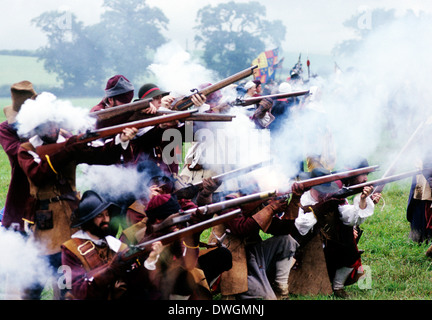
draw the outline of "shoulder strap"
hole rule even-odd
[[[63,245],[78,257],[82,263],[84,268],[88,272],[92,270],[101,265],[102,261],[98,254],[95,246],[93,242],[88,240],[80,239],[76,238],[72,238],[63,244]]]

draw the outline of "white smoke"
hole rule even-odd
[[[171,41],[159,48],[155,56],[155,61],[148,68],[156,77],[158,86],[167,91],[171,91],[171,94],[176,97],[179,97],[191,94],[191,89],[197,89],[200,85],[208,83],[213,83],[218,80],[214,72],[210,71],[204,67],[178,44],[177,42]]]
[[[7,230],[0,226],[0,253],[1,257],[0,264],[0,299],[21,299],[23,291],[31,285],[39,281],[42,285],[48,280],[50,273],[48,262],[44,259],[38,246],[33,242],[25,238],[20,234],[16,232]]]
[[[103,196],[117,197],[120,198],[123,196],[132,196],[137,199],[143,196],[144,174],[138,174],[137,169],[133,167],[125,167],[117,165],[112,165],[108,166],[104,165],[97,165],[79,164],[78,169],[77,180],[76,184],[78,189],[82,192],[88,190],[92,190]]]
[[[18,134],[23,137],[29,137],[35,128],[40,125],[49,121],[59,123],[62,128],[74,134],[78,132],[93,128],[96,120],[96,119],[88,115],[88,110],[79,107],[73,106],[70,101],[57,99],[57,97],[51,93],[47,92],[43,92],[37,96],[35,100],[28,99],[22,106],[17,116]]]
[[[323,136],[321,132],[328,128],[335,149],[336,161],[335,166],[340,168],[360,156],[374,161],[384,169],[391,163],[420,123],[432,115],[432,92],[429,88],[432,66],[429,61],[432,44],[432,20],[430,16],[416,17],[401,17],[397,20],[372,30],[357,51],[340,64],[347,65],[344,72],[327,77],[320,88],[322,98],[314,103],[320,103],[320,108],[308,108],[307,104],[286,122],[284,129],[277,138],[275,151],[279,158],[286,163],[294,163],[301,160],[309,153],[319,153],[325,146],[317,143]],[[414,145],[404,155],[401,160],[412,169],[415,163],[414,156],[419,157],[413,150],[419,151],[419,139],[414,139]]]

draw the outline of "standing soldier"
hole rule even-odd
[[[61,265],[60,258],[60,245],[68,239],[74,231],[70,226],[70,215],[77,205],[80,197],[76,189],[76,166],[80,163],[108,165],[118,163],[123,155],[129,151],[129,140],[135,136],[137,130],[133,128],[128,128],[109,142],[97,147],[77,142],[77,135],[69,138],[60,129],[58,122],[48,121],[36,126],[34,130],[36,134],[20,146],[18,154],[18,161],[30,184],[30,193],[35,202],[29,221],[31,225],[31,239],[41,244],[41,250],[55,270]],[[38,154],[38,147],[53,144],[63,142],[54,152]],[[27,298],[34,299],[39,297],[42,289],[40,285],[36,283],[34,290],[29,290]]]
[[[17,157],[19,147],[23,141],[18,135],[16,125],[16,117],[20,110],[23,103],[28,99],[36,97],[36,93],[31,82],[27,81],[22,81],[11,85],[11,91],[12,105],[5,107],[4,112],[7,120],[0,124],[0,142],[9,159],[11,167],[11,177],[8,191],[5,203],[4,214],[3,218],[1,222],[4,227],[13,229],[21,232],[25,232],[24,223],[25,214],[30,210],[32,203],[29,190],[29,184],[25,174],[19,165]]]

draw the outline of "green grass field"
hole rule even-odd
[[[362,256],[363,264],[368,271],[367,276],[364,280],[347,288],[352,300],[430,300],[432,296],[432,260],[424,256],[429,244],[417,244],[408,239],[410,227],[406,219],[406,208],[410,185],[409,179],[399,183],[388,184],[383,193],[383,199],[377,207],[374,215],[361,226],[364,231],[358,247],[366,251]],[[34,58],[0,56],[0,85],[9,85],[17,81],[27,79],[38,85],[53,85],[56,78],[41,70],[41,64],[36,62]],[[0,208],[4,206],[10,177],[10,166],[6,155],[1,149],[0,154]],[[75,106],[90,107],[99,102],[100,97],[92,98],[70,99]],[[335,299],[331,296],[305,296],[303,297],[292,297],[292,299],[305,300],[324,300]],[[0,98],[0,106],[2,108],[11,103],[9,98]],[[371,174],[370,179],[377,179],[382,173]],[[3,112],[0,112],[0,122],[5,120]],[[48,300],[51,296],[48,291],[44,297]],[[386,148],[382,147],[380,152],[385,152]],[[379,164],[371,161],[371,164]],[[21,62],[18,66],[17,61]],[[58,97],[62,99],[68,98]]]
[[[56,78],[56,75],[46,72],[43,67],[43,62],[38,61],[36,57],[23,57],[4,55],[0,55],[0,86],[9,86],[14,83],[24,80],[29,80],[34,84],[35,88],[46,87],[60,87]]]

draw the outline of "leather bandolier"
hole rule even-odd
[[[87,278],[91,278],[91,275],[106,267],[116,253],[107,246],[100,247],[95,245],[92,241],[84,239],[72,238],[62,245],[73,253],[80,261],[87,274]],[[126,290],[125,284],[119,279],[108,294],[108,299],[119,298]],[[72,293],[68,291],[66,298],[69,299],[74,299]],[[123,242],[119,251],[125,250],[128,247]]]

